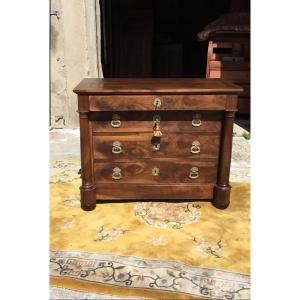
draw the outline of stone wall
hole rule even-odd
[[[51,0],[50,35],[51,39],[50,60],[51,83],[50,86],[50,120],[52,128],[74,128],[79,127],[77,109],[77,98],[72,90],[80,81],[83,77],[103,77],[101,65],[100,44],[100,9],[98,0]],[[57,16],[53,14],[57,12]]]

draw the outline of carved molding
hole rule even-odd
[[[236,110],[231,111],[233,110],[226,110],[225,113],[225,117],[228,118],[234,118],[235,116],[235,114]]]
[[[88,117],[88,112],[78,111],[79,115],[79,118],[82,119],[88,119],[89,115]]]

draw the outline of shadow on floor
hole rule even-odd
[[[235,119],[235,123],[241,127],[249,132],[250,132],[251,128],[251,121],[250,116],[236,116]]]

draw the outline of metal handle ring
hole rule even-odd
[[[193,117],[192,124],[192,126],[197,127],[198,127],[202,124],[200,115],[199,114],[195,114]]]
[[[199,177],[198,168],[196,167],[192,167],[190,170],[189,177],[190,179],[194,179],[193,180],[198,178]]]
[[[121,179],[122,175],[121,174],[121,169],[117,167],[113,169],[113,172],[112,177],[114,180],[118,180]]]
[[[113,141],[112,153],[115,154],[120,154],[122,151],[122,147],[120,142],[116,141],[114,143]]]
[[[121,125],[120,116],[116,114],[115,113],[112,117],[111,126],[115,128],[120,127]]]
[[[195,154],[200,153],[200,142],[196,141],[195,140],[192,144],[191,149],[191,153]]]

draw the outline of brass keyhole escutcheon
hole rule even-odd
[[[114,141],[113,144],[112,149],[112,153],[115,154],[120,154],[122,151],[122,146],[120,142],[118,141]]]
[[[193,180],[198,178],[199,176],[199,172],[198,167],[192,167],[190,170],[189,177],[190,179],[194,179]]]
[[[155,167],[152,169],[152,175],[154,176],[158,176],[159,174],[159,168]]]
[[[155,144],[154,142],[152,147],[154,151],[159,151],[160,149],[160,143],[159,142],[155,142]]]
[[[198,141],[193,141],[191,148],[191,153],[195,154],[200,153],[200,142]]]
[[[115,167],[113,170],[112,177],[112,179],[117,180],[121,179],[122,175],[121,174],[121,169],[119,167]]]
[[[156,121],[160,122],[161,118],[160,115],[157,114],[153,116],[153,121],[156,122]]]
[[[111,126],[115,128],[117,128],[121,126],[120,116],[117,114],[113,114],[112,117]]]
[[[160,107],[162,103],[160,98],[155,98],[153,103],[155,108],[156,109]]]
[[[160,137],[157,137],[153,136],[151,140],[151,143],[153,151],[155,151],[155,152],[160,150],[161,146],[161,141]]]
[[[198,127],[202,124],[201,119],[201,115],[199,114],[194,114],[193,117],[192,122],[192,126],[194,127]]]

